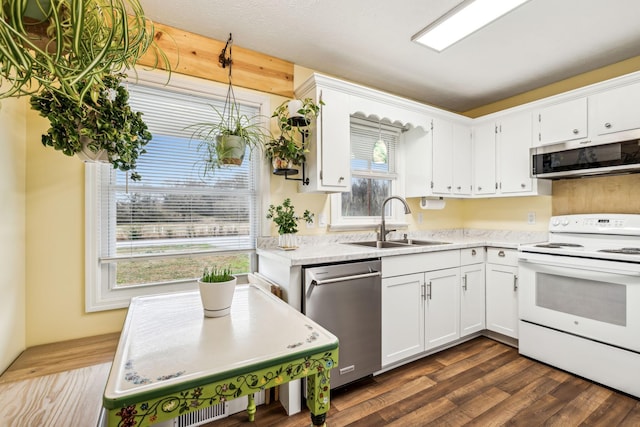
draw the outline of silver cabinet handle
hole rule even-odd
[[[612,127],[611,123],[608,122],[604,124],[604,127],[608,129]]]
[[[523,190],[526,186],[526,184],[522,183],[521,184],[521,188],[523,188]]]
[[[465,291],[467,291],[467,274],[465,274],[462,279],[463,281],[463,286],[462,286]]]
[[[578,134],[579,132],[579,130],[577,129],[573,129],[573,134]]]
[[[461,190],[461,186],[459,186],[458,185],[457,190]]]
[[[426,286],[425,283],[422,283],[421,286],[421,297],[424,301],[425,297],[425,290]]]
[[[516,292],[518,288],[518,276],[516,275],[514,275],[513,289],[515,293]]]
[[[341,178],[340,176],[338,181],[340,182],[344,181],[344,177],[341,176]]]
[[[447,186],[447,190],[451,190],[452,186]]]
[[[477,252],[476,253],[476,249],[472,249],[471,254],[473,255],[471,256],[476,256]]]
[[[374,272],[366,273],[348,276],[345,276],[328,279],[322,280],[318,280],[314,279],[311,281],[311,285],[318,285],[316,286],[322,285],[345,281],[354,280],[371,277],[379,276],[382,274],[378,271]]]
[[[478,191],[481,191],[482,189],[482,187],[480,186],[478,186]]]
[[[501,249],[498,253],[498,256],[501,257],[505,257],[506,255],[504,251],[502,250]]]
[[[432,284],[430,281],[427,285],[427,295],[429,300],[433,299],[432,298]]]

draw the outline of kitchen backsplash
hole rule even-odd
[[[629,174],[625,175],[559,180],[553,182],[552,215],[557,215],[591,213],[623,213],[640,214],[640,174]]]

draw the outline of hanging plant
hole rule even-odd
[[[306,153],[309,151],[301,137],[303,132],[307,141],[310,136],[310,131],[306,128],[319,114],[321,105],[325,104],[321,101],[317,104],[310,98],[306,98],[302,100],[295,100],[285,101],[276,108],[272,114],[272,118],[276,118],[277,124],[281,134],[279,138],[270,140],[265,146],[265,153],[268,159],[273,162],[275,158],[289,161],[294,165],[300,165],[306,161]]]
[[[249,117],[241,112],[235,97],[232,81],[232,35],[230,34],[227,42],[219,56],[219,61],[223,68],[229,67],[227,92],[222,112],[212,106],[217,116],[216,121],[199,123],[188,127],[195,129],[191,138],[199,141],[198,150],[205,152],[204,163],[204,175],[222,166],[233,165],[237,166],[242,164],[247,146],[251,153],[256,149],[261,150],[266,139],[270,136],[268,131],[263,128],[260,116]]]
[[[83,102],[88,92],[95,102],[106,86],[104,78],[112,73],[133,68],[136,61],[153,45],[158,59],[162,59],[168,68],[169,62],[163,52],[155,46],[153,25],[145,17],[143,9],[138,0],[1,0],[0,17],[0,98],[35,94],[41,91],[58,92],[79,104]]]
[[[82,103],[77,103],[75,99],[66,94],[55,91],[44,90],[39,94],[31,97],[31,107],[49,120],[51,126],[42,137],[42,144],[60,151],[69,156],[82,153],[89,158],[104,153],[105,160],[121,171],[134,171],[138,157],[145,152],[144,146],[152,139],[151,135],[142,119],[142,113],[133,111],[128,104],[129,93],[121,83],[126,76],[122,74],[103,76],[104,89],[96,96],[90,91],[82,91],[86,94]],[[132,180],[140,180],[139,174],[133,172],[131,176]],[[82,84],[78,88],[83,89]]]

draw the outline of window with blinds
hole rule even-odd
[[[204,151],[199,150],[200,141],[192,139],[195,124],[217,120],[219,116],[211,107],[223,110],[224,100],[193,92],[177,91],[152,85],[129,84],[130,104],[134,110],[143,112],[143,117],[153,137],[138,161],[137,171],[142,177],[140,181],[129,180],[126,173],[115,170],[108,165],[87,165],[96,189],[95,206],[97,221],[95,260],[98,286],[104,295],[120,290],[131,292],[114,292],[126,296],[180,289],[187,283],[192,286],[205,267],[229,265],[234,273],[246,273],[252,271],[258,225],[258,198],[259,156],[251,156],[247,149],[243,165],[219,168],[204,176]],[[260,114],[260,106],[240,104],[241,113],[252,117]]]
[[[350,193],[342,193],[341,202],[341,216],[346,217],[371,217],[380,215],[384,199],[392,194],[394,184],[397,177],[396,170],[396,151],[400,133],[399,128],[363,120],[352,118],[350,135],[352,180]],[[387,154],[385,163],[374,163],[374,146],[379,139],[385,142]]]

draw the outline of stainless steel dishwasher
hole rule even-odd
[[[337,336],[339,340],[339,358],[338,367],[331,371],[331,388],[335,388],[369,375],[381,369],[381,266],[380,259],[354,262],[308,267],[303,268],[304,291],[302,308],[305,314]]]

